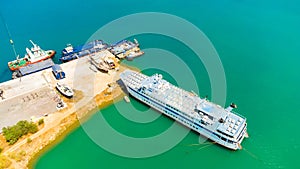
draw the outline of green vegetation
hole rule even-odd
[[[27,138],[27,143],[31,143],[32,141],[32,139],[31,138]]]
[[[7,159],[7,157],[0,155],[0,169],[4,169],[9,168],[10,164],[11,166],[11,161]]]
[[[29,122],[25,120],[23,121],[19,121],[16,125],[8,127],[3,127],[2,131],[5,138],[7,142],[11,145],[18,141],[18,139],[25,135],[29,133],[36,133],[38,130],[38,128],[36,124],[32,122]]]
[[[40,125],[44,124],[44,119],[43,118],[38,121],[38,125]]]
[[[9,154],[9,156],[12,160],[13,159],[18,162],[23,161],[25,156],[26,156],[26,152],[23,150],[17,153],[13,152]]]

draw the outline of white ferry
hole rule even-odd
[[[225,147],[233,150],[242,149],[241,143],[246,136],[248,138],[246,118],[232,111],[236,106],[233,104],[226,108],[220,106],[207,100],[201,98],[195,94],[184,90],[177,87],[164,80],[160,74],[155,74],[150,77],[135,71],[127,70],[121,73],[120,77],[130,94],[137,99],[164,114],[191,129],[215,142]]]

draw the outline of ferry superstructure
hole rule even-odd
[[[145,104],[146,104],[182,124],[202,135],[219,144],[233,150],[242,149],[241,143],[246,136],[248,138],[246,118],[232,111],[235,107],[234,105],[224,108],[205,99],[203,99],[191,92],[186,91],[175,86],[164,80],[160,74],[155,74],[151,76],[147,76],[141,73],[130,70],[126,70],[120,74],[120,78],[126,87],[128,92],[134,97]]]

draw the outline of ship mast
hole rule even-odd
[[[38,46],[31,40],[29,40],[34,47]]]
[[[15,49],[14,42],[13,42],[11,34],[5,21],[2,15],[2,13],[0,13],[1,19],[5,27],[10,40],[9,41],[12,47],[16,58],[19,59],[19,55],[17,55],[17,53]]]

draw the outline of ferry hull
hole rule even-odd
[[[162,78],[162,75],[156,74],[148,76],[138,72],[130,70],[126,70],[120,74],[120,78],[125,86],[129,94],[138,100],[176,121],[181,124],[207,138],[212,141],[212,144],[216,143],[231,150],[235,150],[242,149],[241,144],[243,140],[247,135],[247,125],[246,118],[232,111],[233,107],[231,106],[226,108],[201,98],[197,95],[173,85]]]
[[[129,94],[141,102],[147,105],[165,115],[179,123],[190,129],[207,138],[212,141],[213,141],[212,144],[215,143],[216,143],[231,150],[235,150],[242,149],[241,145],[241,141],[243,140],[245,136],[243,135],[240,142],[238,143],[229,144],[228,142],[222,140],[216,136],[211,133],[206,131],[202,128],[198,126],[199,127],[193,127],[194,125],[190,123],[186,123],[185,120],[182,119],[177,116],[172,115],[172,114],[170,111],[168,112],[163,105],[155,104],[150,104],[139,96],[138,91],[136,91],[125,85],[127,90]],[[246,127],[244,131],[246,134]]]

